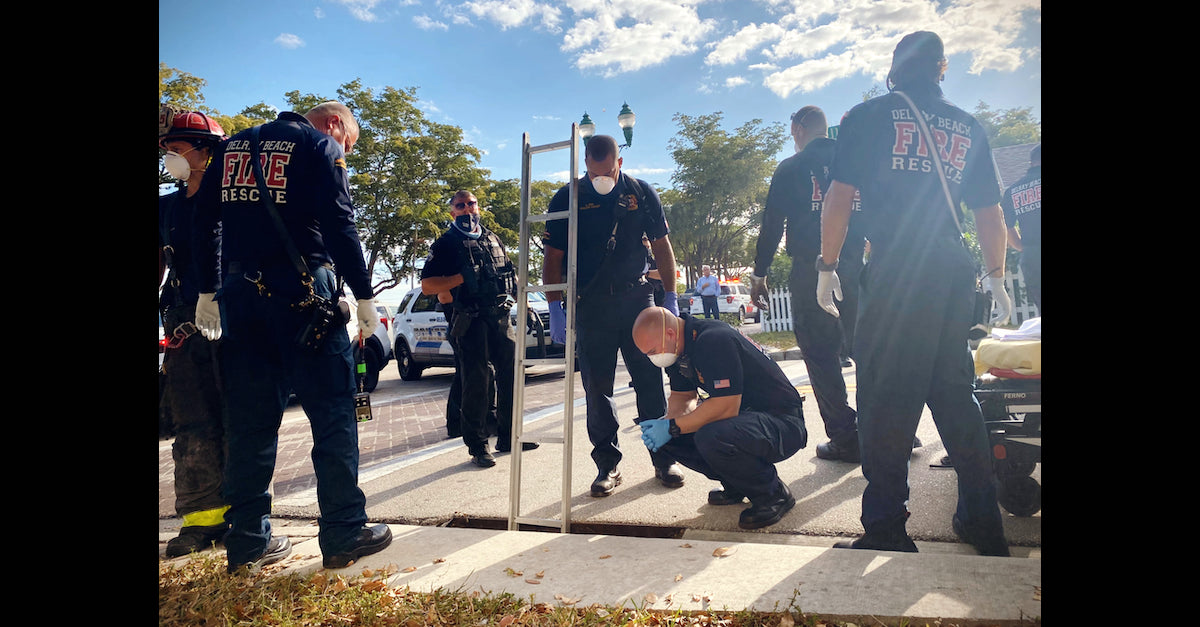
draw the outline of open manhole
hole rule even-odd
[[[616,523],[574,522],[570,525],[570,534],[605,535],[667,539],[681,539],[686,529],[682,527],[673,527],[621,524]],[[441,526],[447,527],[498,530],[506,530],[508,526],[508,519],[473,517],[458,515],[452,518]],[[519,524],[518,531],[538,531],[556,533],[560,532],[559,527],[545,527],[537,525]]]

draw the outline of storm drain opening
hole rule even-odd
[[[604,535],[664,539],[681,539],[686,531],[685,527],[671,527],[614,523],[572,522],[569,533],[588,535]],[[508,519],[494,518],[484,518],[456,515],[440,526],[455,528],[465,528],[495,530],[508,530]],[[560,528],[525,524],[518,524],[518,531],[537,531],[553,533],[560,533]]]

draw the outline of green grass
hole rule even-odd
[[[795,334],[791,331],[766,331],[747,335],[748,337],[764,347],[785,350],[796,346]]]

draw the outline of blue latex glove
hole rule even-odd
[[[665,292],[663,307],[671,311],[674,316],[679,316],[679,309],[677,303],[677,294],[674,292]]]
[[[565,344],[565,337],[566,315],[562,300],[549,302],[550,326],[550,335],[552,343]]]
[[[639,423],[642,430],[642,438],[645,445],[651,452],[656,452],[672,439],[669,429],[669,420],[665,419],[650,419]]]

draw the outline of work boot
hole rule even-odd
[[[272,536],[269,540],[268,545],[262,554],[256,559],[246,563],[239,564],[229,563],[227,570],[231,574],[246,566],[251,574],[256,572],[264,566],[281,561],[291,553],[291,542],[287,536]]]
[[[511,452],[511,442],[509,438],[498,438],[496,444],[495,450],[498,452],[503,453]],[[540,444],[535,442],[521,442],[522,451],[527,451],[534,450],[540,447]]]
[[[781,484],[782,490],[761,503],[752,503],[751,507],[743,510],[739,516],[739,527],[743,529],[757,529],[775,524],[781,520],[784,515],[794,507],[795,499],[786,486]]]
[[[1002,534],[999,538],[984,539],[968,529],[956,513],[952,518],[952,528],[956,535],[963,541],[973,546],[980,555],[988,556],[1010,557],[1010,552],[1007,542]]]
[[[482,468],[489,468],[495,466],[496,464],[495,458],[488,451],[484,451],[473,455],[472,457],[471,463]]]
[[[722,489],[711,490],[708,494],[708,504],[716,506],[720,506],[736,504],[741,504],[745,499],[744,495],[723,486]]]
[[[655,467],[655,476],[661,482],[663,486],[670,488],[676,488],[684,486],[684,476],[678,463],[674,463],[666,467]]]
[[[387,524],[382,523],[372,526],[365,526],[361,529],[351,545],[346,551],[323,556],[323,567],[327,569],[337,569],[347,567],[361,557],[379,552],[389,546],[393,538],[390,528]]]
[[[898,526],[890,526],[866,532],[863,536],[853,541],[847,541],[835,543],[833,548],[866,549],[917,553],[918,549],[905,530],[902,523]]]
[[[597,477],[591,485],[591,496],[596,497],[603,497],[608,496],[612,493],[616,486],[621,483],[621,475],[618,469],[614,468],[611,470],[601,469]]]
[[[853,439],[848,439],[843,443],[840,444],[832,440],[828,442],[817,445],[816,450],[816,454],[818,458],[828,460],[852,463],[860,463],[861,459],[859,445],[856,437]]]
[[[212,548],[214,544],[222,542],[230,527],[228,523],[220,523],[212,526],[186,526],[181,529],[178,536],[168,541],[165,553],[166,558],[174,558]]]

